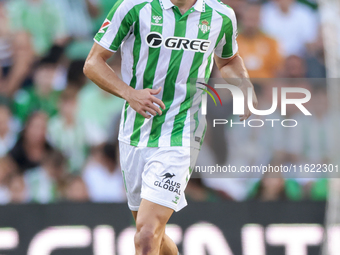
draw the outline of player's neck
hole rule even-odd
[[[178,7],[182,14],[183,14],[187,11],[195,4],[197,0],[171,0],[172,3]]]

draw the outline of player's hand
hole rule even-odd
[[[247,82],[243,84],[240,87],[245,97],[244,104],[244,115],[240,115],[240,121],[243,121],[248,119],[251,115],[252,114],[250,110],[249,111],[248,102],[248,88],[252,88],[252,101],[254,108],[256,108],[258,103],[256,95],[254,90],[252,84],[251,84]]]
[[[144,117],[148,119],[152,117],[146,112],[148,112],[154,116],[158,115],[162,115],[162,110],[159,108],[165,109],[165,106],[163,102],[159,99],[154,96],[155,95],[159,94],[161,90],[161,86],[157,89],[149,89],[135,90],[131,90],[131,92],[128,97],[127,100],[129,104],[136,112],[140,114]]]

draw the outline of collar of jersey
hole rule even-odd
[[[205,4],[204,0],[197,0],[193,7],[194,7],[195,10],[201,12],[205,12]],[[172,0],[159,0],[161,5],[163,9],[169,9],[173,7],[175,5],[170,1]]]

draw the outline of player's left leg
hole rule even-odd
[[[177,255],[178,251],[177,248],[170,238],[166,237],[165,232],[165,228],[167,223],[173,212],[173,209],[160,205],[154,203],[144,199],[143,198],[138,211],[138,215],[136,221],[136,225],[137,231],[135,237],[135,241],[136,255]]]
[[[176,245],[170,237],[164,233],[163,238],[161,243],[160,254],[161,255],[178,255],[178,249]]]
[[[161,241],[160,250],[160,255],[178,255],[178,249],[176,245],[170,237],[164,233]],[[136,222],[137,222],[137,219],[138,211],[132,211],[133,216]],[[145,200],[148,202],[150,201]]]

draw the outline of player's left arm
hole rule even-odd
[[[254,107],[258,106],[257,105],[257,98],[254,89],[253,85],[250,80],[249,76],[244,64],[243,60],[239,54],[240,53],[236,53],[233,57],[229,58],[220,58],[215,53],[215,62],[217,66],[220,71],[222,76],[229,84],[237,86],[241,89],[245,97],[245,111],[244,115],[240,116],[241,121],[248,119],[250,117],[251,113],[248,107],[248,88],[251,88],[252,92],[252,99]]]
[[[229,84],[237,86],[242,90],[245,100],[245,110],[244,115],[240,116],[241,121],[245,120],[249,118],[251,114],[248,107],[248,88],[251,88],[253,97],[253,103],[255,108],[257,105],[257,100],[252,83],[250,82],[248,73],[245,67],[243,60],[240,56],[238,52],[238,47],[237,38],[238,34],[237,29],[237,22],[235,13],[232,8],[228,7],[224,8],[222,16],[224,17],[220,36],[221,40],[217,44],[215,48],[215,54],[214,58],[217,66],[220,71],[222,76]]]

